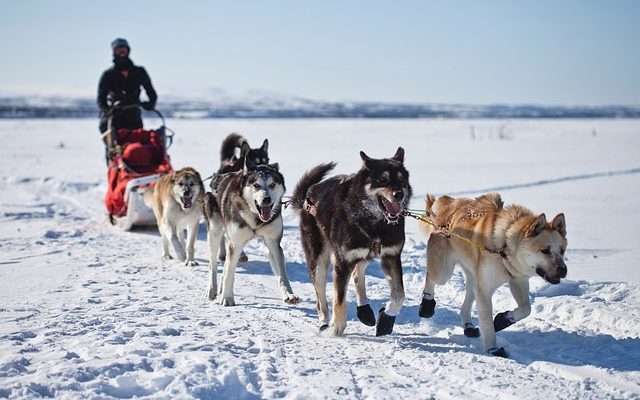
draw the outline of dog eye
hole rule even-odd
[[[381,178],[377,178],[376,181],[379,184],[383,185],[388,183],[390,181],[386,178],[382,177]]]
[[[268,187],[271,189],[274,189],[276,186],[276,184],[274,183],[270,183]]]
[[[260,190],[258,189],[262,189],[261,188],[260,184],[255,183],[254,185],[253,183],[253,186],[254,188]]]
[[[550,253],[550,248],[547,247],[547,248],[541,250],[542,253],[546,255],[549,255]]]

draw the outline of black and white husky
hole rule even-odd
[[[357,314],[360,321],[369,326],[376,325],[376,336],[392,333],[396,317],[400,311],[405,297],[402,278],[401,253],[405,241],[403,212],[408,205],[412,192],[408,179],[409,175],[404,166],[404,150],[400,147],[391,159],[373,159],[360,151],[364,166],[355,174],[337,176],[324,180],[325,175],[335,167],[334,163],[320,165],[306,172],[297,185],[292,196],[292,205],[300,214],[302,243],[311,280],[315,288],[321,331],[329,327],[328,309],[326,297],[327,271],[330,263],[334,265],[334,286],[332,327],[334,335],[342,335],[346,327],[346,295],[351,275],[355,281],[358,305]],[[365,292],[365,270],[369,262],[376,257],[381,258],[381,266],[391,290],[390,299],[385,308],[379,310],[378,324]]]
[[[251,164],[260,165],[269,163],[268,148],[268,139],[265,139],[260,148],[251,148],[247,139],[237,133],[230,133],[223,141],[221,145],[220,156],[220,166],[217,172],[219,174],[234,172],[241,170],[245,163],[247,159]]]
[[[281,200],[285,191],[284,178],[278,170],[278,164],[262,165],[252,165],[247,161],[241,171],[217,175],[212,183],[212,192],[205,193],[204,212],[208,230],[207,240],[209,247],[209,275],[207,287],[207,296],[211,301],[217,297],[217,256],[221,238],[226,235],[226,256],[223,273],[220,303],[225,306],[235,306],[233,289],[235,274],[235,269],[244,246],[253,236],[261,236],[269,252],[269,259],[272,270],[277,279],[282,292],[283,300],[287,303],[294,304],[299,302],[299,298],[292,291],[286,271],[283,251],[280,244],[283,234],[283,222],[281,212]]]

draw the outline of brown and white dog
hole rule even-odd
[[[199,227],[200,218],[202,214],[202,203],[205,192],[200,174],[194,169],[190,167],[186,167],[167,175],[162,176],[156,183],[153,190],[149,189],[145,191],[144,196],[145,203],[152,208],[156,217],[158,228],[162,239],[163,253],[163,260],[172,259],[169,250],[169,243],[171,243],[178,259],[188,266],[194,266],[199,264],[194,260],[194,247]],[[189,235],[185,247],[185,229]]]
[[[461,266],[465,275],[466,295],[460,312],[465,335],[471,337],[482,336],[486,350],[493,355],[504,357],[508,356],[504,348],[497,348],[495,333],[528,316],[531,310],[529,295],[529,278],[538,275],[552,284],[557,284],[567,273],[564,256],[567,245],[565,216],[561,212],[548,223],[545,214],[535,214],[526,208],[518,205],[504,206],[499,194],[491,193],[473,199],[444,196],[437,198],[427,194],[426,203],[429,223],[422,221],[420,227],[429,236],[427,248],[427,271],[422,303],[420,307],[420,316],[427,318],[433,316],[436,302],[433,297],[436,285],[442,285],[450,279],[456,264]],[[512,294],[518,304],[516,310],[499,313],[492,322],[492,296],[495,290],[504,283],[508,283]],[[480,330],[471,324],[471,306],[476,300]],[[441,228],[445,228],[451,235],[442,234]],[[485,249],[476,246],[481,244]]]

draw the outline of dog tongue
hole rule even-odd
[[[391,202],[385,201],[384,203],[385,207],[390,214],[394,216],[399,214],[402,210],[402,205],[401,203]]]
[[[192,205],[192,198],[190,197],[183,197],[182,201],[184,209],[185,208],[190,208]]]
[[[265,222],[268,221],[271,216],[271,206],[262,206],[260,209],[260,216],[261,220]]]

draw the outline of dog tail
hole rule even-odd
[[[221,146],[220,155],[221,164],[228,160],[232,159],[234,156],[236,147],[241,147],[248,140],[241,135],[237,133],[233,132],[228,135],[223,141]]]
[[[307,171],[297,183],[292,195],[291,203],[293,210],[299,212],[304,209],[304,204],[307,198],[307,192],[311,186],[322,181],[327,174],[336,166],[336,163],[332,162],[330,163],[321,164]]]

